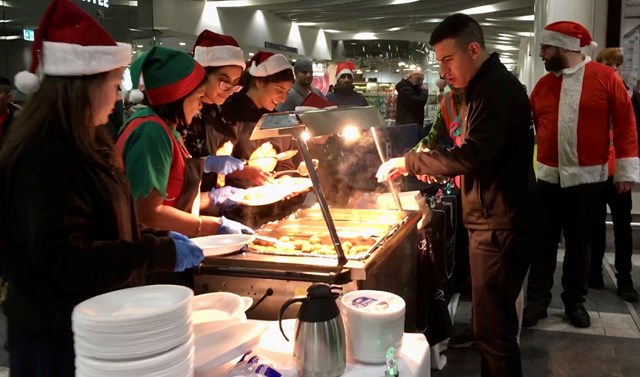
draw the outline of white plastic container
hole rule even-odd
[[[384,363],[387,349],[392,346],[398,349],[401,345],[404,332],[405,310],[405,301],[399,296],[390,292],[371,290],[361,290],[346,293],[340,301],[340,305],[346,332],[347,354],[357,361],[364,363]]]

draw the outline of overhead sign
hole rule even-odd
[[[100,6],[100,7],[109,8],[109,0],[81,0],[84,2],[91,3]]]
[[[273,49],[292,53],[298,53],[298,48],[287,46],[265,41],[265,48]]]
[[[34,41],[35,39],[35,31],[30,29],[23,29],[23,39],[26,41]]]

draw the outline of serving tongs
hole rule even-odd
[[[298,150],[289,150],[279,153],[274,156],[257,157],[248,159],[249,160],[242,160],[244,164],[247,164],[252,161],[267,159],[274,159],[280,162],[281,161],[287,160],[293,158],[298,152]]]

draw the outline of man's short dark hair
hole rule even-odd
[[[445,39],[451,38],[455,39],[460,45],[465,47],[474,42],[478,42],[482,49],[485,49],[484,35],[481,27],[473,18],[465,14],[457,13],[446,18],[435,28],[430,37],[429,44],[432,46],[439,43]]]

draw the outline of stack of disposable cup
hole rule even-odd
[[[404,332],[405,310],[405,301],[399,296],[390,292],[371,290],[359,290],[345,294],[341,300],[341,311],[345,325],[346,332],[347,354],[357,361],[364,363],[384,363],[388,348],[392,346],[398,349],[401,345]]]
[[[195,344],[191,315],[192,313],[191,302],[193,291],[185,287],[170,285],[153,285],[120,290],[94,297],[77,305],[72,314],[72,326],[74,338],[76,377],[189,377],[193,376]]]

